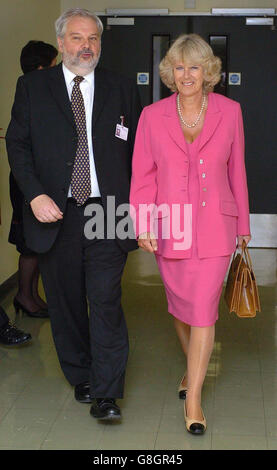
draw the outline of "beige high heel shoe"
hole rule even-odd
[[[180,382],[178,389],[179,398],[182,399],[186,399],[186,395],[188,390],[187,387],[182,384],[182,383],[184,379],[186,374],[184,374]]]
[[[184,402],[184,415],[186,427],[188,432],[189,432],[196,435],[203,435],[206,430],[207,426],[206,419],[203,412],[202,407],[201,409],[203,417],[203,421],[197,421],[199,420],[192,419],[187,416],[186,407],[186,402]]]

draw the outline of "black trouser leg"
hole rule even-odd
[[[127,328],[121,304],[121,279],[127,256],[120,248],[115,240],[106,240],[87,242],[85,252],[87,292],[90,306],[90,329],[92,364],[91,369],[91,393],[93,397],[100,398],[104,397],[123,398],[125,371],[128,357],[129,345]]]
[[[89,322],[86,298],[85,275],[83,267],[83,232],[79,211],[72,205],[68,204],[64,217],[63,223],[54,245],[50,251],[39,256],[39,264],[46,296],[54,341],[62,370],[70,384],[75,385],[89,380],[91,362],[89,332]]]
[[[0,305],[0,329],[5,327],[8,323],[9,322],[9,318],[3,308]]]

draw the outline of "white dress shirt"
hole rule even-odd
[[[92,115],[94,95],[94,70],[92,72],[84,76],[84,80],[80,84],[80,89],[83,95],[86,117],[86,123],[88,143],[89,155],[90,166],[91,186],[91,193],[90,197],[99,197],[101,196],[98,183],[96,174],[94,158],[92,140]],[[74,83],[73,79],[77,76],[73,73],[63,64],[63,71],[66,84],[70,101],[71,101],[71,95]],[[71,185],[69,189],[68,197],[71,197]]]

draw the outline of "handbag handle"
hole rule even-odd
[[[242,246],[242,255],[246,256],[245,257],[246,262],[248,265],[251,271],[253,270],[252,265],[251,258],[249,253],[248,248],[245,241],[243,239]]]
[[[237,246],[235,251],[234,251],[231,264],[230,265],[232,269],[232,266],[234,270],[234,267],[233,262],[237,254],[238,248],[238,246]],[[243,257],[241,256],[240,255],[239,263],[237,267],[236,268],[237,271],[239,269],[242,262]]]

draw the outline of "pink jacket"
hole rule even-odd
[[[208,106],[202,131],[199,137],[199,207],[197,223],[197,233],[198,253],[200,258],[228,255],[236,249],[236,235],[250,235],[248,195],[244,158],[244,137],[242,116],[239,103],[216,93],[208,93]],[[140,226],[138,217],[134,218],[138,213],[141,204],[152,204],[170,206],[179,203],[183,205],[189,204],[188,193],[188,172],[189,162],[183,133],[180,125],[176,107],[176,92],[173,95],[144,108],[138,125],[134,149],[130,198],[130,203],[134,208],[133,217],[136,235],[145,231],[153,231],[153,226],[145,211],[140,211]],[[165,240],[158,236],[158,254],[172,258],[189,258],[191,253],[188,248],[175,250],[173,235],[169,232]],[[157,212],[153,210],[154,222],[165,223],[169,215],[167,210]],[[182,216],[182,221],[190,232],[190,218]]]

